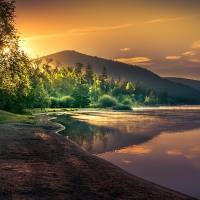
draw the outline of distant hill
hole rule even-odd
[[[93,71],[98,74],[100,74],[103,66],[105,66],[107,70],[109,77],[115,77],[120,78],[124,77],[128,81],[135,83],[138,81],[144,83],[145,86],[149,88],[153,88],[158,91],[161,88],[165,88],[168,90],[170,98],[176,99],[180,102],[183,101],[183,102],[187,101],[189,103],[196,103],[200,104],[200,91],[196,89],[186,85],[180,83],[176,83],[170,80],[163,78],[152,72],[148,70],[141,67],[122,63],[116,61],[104,59],[99,57],[86,55],[75,51],[68,51],[70,50],[44,56],[43,58],[47,57],[53,59],[52,68],[56,61],[60,61],[62,65],[61,67],[74,67],[77,62],[83,63],[85,67],[89,61],[92,65]]]
[[[182,83],[183,84],[194,88],[200,91],[200,81],[196,80],[188,79],[184,78],[170,77],[166,77],[166,79],[167,79],[174,82],[178,83]]]

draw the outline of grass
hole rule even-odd
[[[0,110],[0,124],[7,123],[17,123],[21,122],[26,123],[33,123],[35,116],[24,114],[16,114]]]

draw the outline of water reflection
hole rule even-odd
[[[67,127],[61,134],[68,136],[72,140],[90,152],[96,154],[100,157],[111,162],[125,170],[135,175],[150,181],[187,194],[200,199],[200,191],[199,193],[200,180],[200,109],[176,109],[170,110],[169,108],[165,109],[155,109],[149,110],[145,109],[135,110],[131,112],[76,112],[66,115],[58,116],[57,121]]]
[[[196,129],[182,132],[176,132],[176,134],[172,134],[165,132],[149,141],[143,144],[125,148],[114,152],[110,152],[99,155],[102,158],[111,162],[125,170],[133,174],[150,181],[167,187],[181,192],[200,199],[200,193],[199,189],[200,183],[200,128]]]
[[[84,148],[91,153],[96,154],[104,153],[109,151],[113,151],[134,145],[143,143],[153,138],[163,132],[169,132],[173,133],[179,131],[183,131],[192,129],[200,127],[200,111],[195,112],[191,110],[180,110],[175,113],[169,110],[146,110],[144,111],[120,112],[78,112],[65,115],[58,116],[57,122],[62,124],[67,128],[60,133],[67,136],[72,140]]]

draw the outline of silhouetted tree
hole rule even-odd
[[[158,93],[159,102],[162,104],[167,104],[168,102],[168,93],[167,89],[163,88],[161,88]]]
[[[88,64],[86,66],[84,77],[86,80],[87,84],[92,85],[93,85],[93,81],[94,83],[93,78],[93,73],[92,66],[89,61]]]
[[[105,66],[103,66],[101,74],[99,75],[100,85],[101,90],[106,93],[109,91],[109,87],[108,80],[107,70]]]

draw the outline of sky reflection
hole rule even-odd
[[[62,133],[91,153],[96,154],[100,157],[111,162],[125,170],[135,175],[145,179],[181,192],[195,197],[200,199],[199,185],[200,181],[200,109],[185,109],[160,109],[140,110],[129,112],[76,112],[66,115],[59,116],[57,122],[63,124],[66,128]]]
[[[118,150],[114,152],[110,152],[98,155],[102,158],[111,162],[125,170],[135,175],[150,181],[167,187],[181,192],[195,197],[200,199],[200,194],[199,190],[200,182],[200,129],[193,130],[177,132],[174,134],[164,133],[143,144],[138,145]],[[141,150],[142,153],[138,153],[134,149]],[[142,150],[147,149],[147,152]]]

